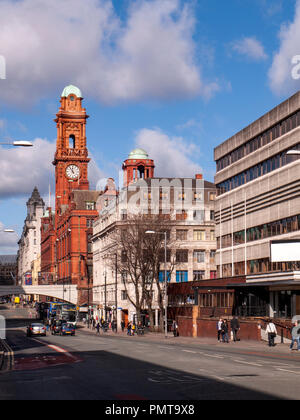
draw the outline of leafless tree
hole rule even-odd
[[[141,313],[144,308],[148,309],[150,321],[150,325],[154,326],[154,311],[153,307],[155,303],[153,297],[156,291],[157,297],[157,303],[162,315],[164,310],[164,282],[160,282],[159,272],[161,271],[161,264],[164,263],[164,232],[167,232],[167,246],[168,250],[167,257],[167,268],[170,275],[175,265],[175,257],[171,251],[172,250],[171,235],[172,222],[170,218],[159,215],[139,215],[127,216],[127,219],[119,223],[113,234],[115,246],[114,254],[117,254],[118,264],[118,272],[122,277],[123,283],[128,299],[136,309],[137,322],[141,322]],[[161,315],[160,320],[160,327],[163,328],[163,318]],[[111,261],[113,265],[113,257]]]

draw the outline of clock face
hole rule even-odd
[[[80,169],[75,165],[71,165],[67,167],[66,172],[67,177],[71,179],[78,179],[80,174]]]

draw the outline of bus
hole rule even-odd
[[[68,304],[64,303],[56,306],[56,312],[55,319],[58,320],[65,320],[70,323],[76,326],[77,316],[76,305]]]

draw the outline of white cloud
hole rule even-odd
[[[269,71],[269,80],[270,86],[273,92],[280,95],[286,95],[291,93],[300,88],[300,80],[295,80],[292,76],[293,67],[292,60],[294,56],[300,55],[300,1],[298,0],[296,4],[295,14],[293,22],[283,25],[279,33],[280,45],[279,49],[273,59],[272,65]]]
[[[244,55],[253,60],[257,61],[264,60],[267,58],[267,54],[266,54],[263,46],[260,41],[259,41],[254,37],[246,37],[244,38],[236,41],[231,44],[231,48],[238,53],[242,55]]]
[[[54,142],[52,143],[45,139],[38,138],[33,141],[33,148],[0,148],[0,199],[16,196],[30,196],[34,187],[37,186],[41,195],[47,195],[49,190],[49,183],[51,186],[51,190],[54,191],[55,183],[55,169],[52,163],[54,157],[56,146]],[[89,165],[89,172],[90,188],[95,187],[99,178],[103,177],[103,173],[98,167],[95,161],[92,159]]]
[[[198,146],[193,143],[189,143],[181,137],[171,137],[164,133],[158,129],[142,129],[137,133],[136,140],[136,145],[146,150],[149,155],[149,158],[153,159],[155,164],[155,176],[160,177],[194,177],[196,173],[203,173],[201,166],[195,161],[195,157],[199,156],[200,152]]]
[[[8,103],[26,105],[47,95],[69,83],[77,84],[85,95],[90,95],[101,101],[109,103],[119,101],[147,99],[168,99],[176,97],[191,97],[197,95],[211,96],[219,88],[217,83],[204,83],[199,65],[196,61],[196,45],[193,39],[195,22],[193,8],[187,4],[182,5],[180,0],[151,0],[129,1],[126,22],[120,20],[114,8],[111,0],[22,0],[2,0],[1,4],[0,23],[0,54],[5,57],[7,65],[7,78],[1,82],[0,99]]]

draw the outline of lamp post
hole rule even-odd
[[[165,294],[164,299],[164,311],[165,329],[164,327],[165,333],[165,338],[169,337],[168,336],[167,314],[167,286],[168,288],[167,281],[167,231],[159,232],[149,230],[144,233],[149,234],[163,233],[164,235],[164,248],[165,264],[165,268],[164,272],[165,276],[164,281]]]
[[[33,147],[33,144],[31,142],[27,141],[14,141],[12,142],[0,142],[0,145],[7,145],[17,147]]]

